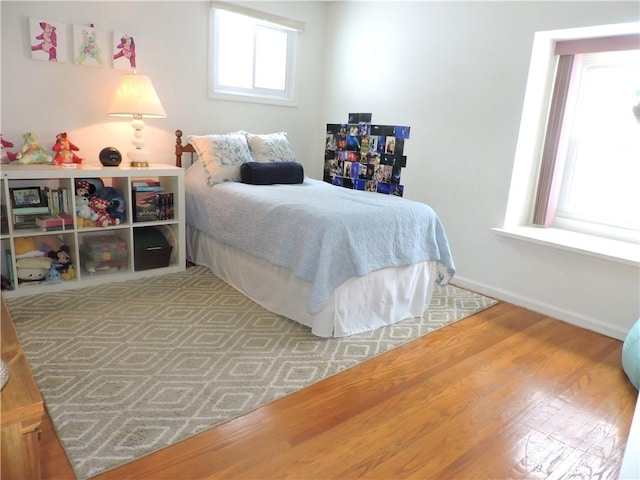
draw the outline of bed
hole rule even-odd
[[[369,331],[413,317],[421,316],[428,308],[435,284],[445,285],[456,273],[445,232],[438,217],[429,206],[394,196],[346,189],[304,176],[297,182],[256,184],[238,181],[240,169],[243,177],[249,166],[283,161],[283,165],[272,165],[275,172],[284,171],[284,163],[296,163],[284,134],[256,135],[244,132],[221,135],[190,135],[183,141],[182,131],[176,130],[176,165],[185,168],[186,258],[195,264],[207,266],[217,276],[268,310],[309,327],[313,334],[322,337],[341,337]]]

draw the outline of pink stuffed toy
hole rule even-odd
[[[52,149],[56,154],[54,158],[54,163],[58,165],[65,164],[82,163],[83,159],[77,156],[74,152],[79,150],[79,148],[69,141],[68,134],[64,132],[58,134],[56,137],[56,142]]]
[[[3,138],[1,133],[0,136],[1,152],[0,157],[0,163],[4,164],[12,162],[20,158],[22,154],[18,153],[9,152],[6,148],[14,148],[14,143],[7,141]]]
[[[96,213],[97,217],[95,221],[97,226],[104,227],[112,225],[118,225],[121,220],[111,217],[107,210],[109,206],[109,201],[105,199],[99,197],[95,197],[91,199],[89,204],[90,208]]]

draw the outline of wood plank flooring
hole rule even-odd
[[[503,479],[584,478],[617,479],[637,395],[621,368],[621,342],[502,302],[490,308],[227,423],[134,462],[98,476],[96,480],[130,479],[347,479],[354,478],[387,479]],[[74,479],[74,475],[48,421],[42,433],[43,479]]]

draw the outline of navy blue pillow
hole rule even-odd
[[[240,168],[241,181],[248,184],[259,185],[286,184],[295,184],[302,183],[304,179],[304,173],[302,164],[297,162],[272,162],[268,163],[254,162],[245,162]]]

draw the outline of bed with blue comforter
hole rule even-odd
[[[225,280],[271,310],[310,326],[315,333],[322,336],[350,335],[422,314],[428,305],[434,282],[444,286],[454,274],[454,265],[445,232],[439,218],[429,206],[398,197],[341,188],[307,177],[300,184],[253,185],[237,182],[208,185],[197,163],[189,168],[185,177],[187,238],[187,257],[195,263],[207,265]],[[216,251],[232,251],[245,259],[253,259],[268,270],[271,265],[276,272],[289,272],[283,281],[276,275],[273,280],[262,270],[243,280],[243,272],[228,272],[235,267],[217,265],[220,261],[207,258]],[[399,307],[403,301],[411,303],[417,298],[417,310],[406,311]],[[293,288],[290,295],[282,294],[297,280],[304,286],[302,292]],[[409,285],[398,277],[407,267],[411,273]],[[282,296],[283,310],[269,303],[278,296]],[[293,315],[289,310],[294,301],[301,304]],[[277,291],[263,292],[272,283]],[[356,318],[335,318],[335,316],[354,317],[349,312],[356,312]],[[203,247],[203,242],[213,241],[212,247]],[[372,306],[374,312],[369,312],[366,304],[382,304]],[[260,276],[259,285],[244,285],[255,281]],[[407,299],[405,293],[418,289]],[[376,318],[392,314],[394,318]],[[375,283],[366,282],[371,275]],[[254,267],[240,266],[243,271]]]

